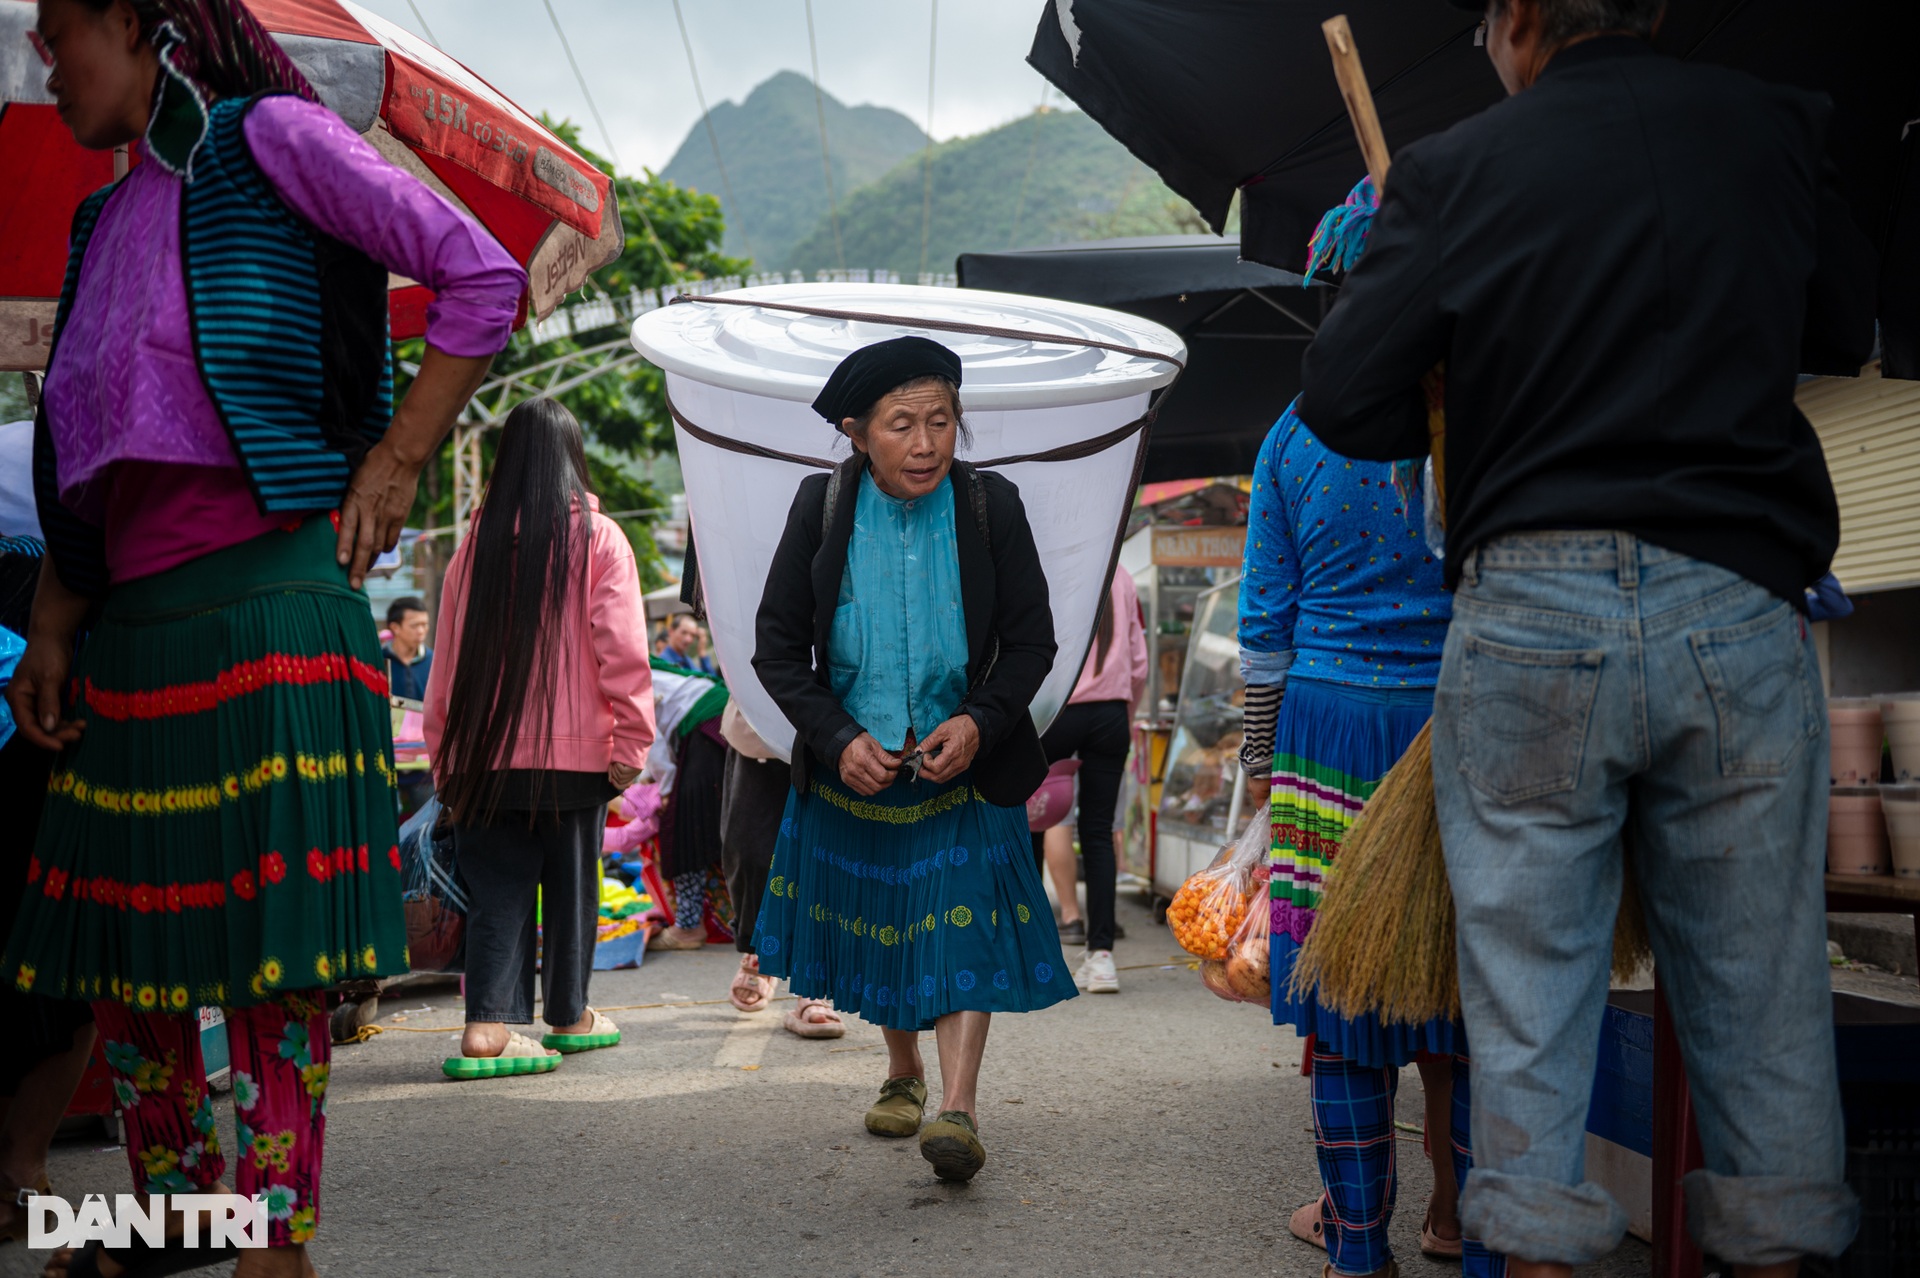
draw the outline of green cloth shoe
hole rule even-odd
[[[941,1180],[955,1182],[969,1182],[986,1164],[986,1152],[979,1138],[973,1117],[965,1111],[941,1111],[934,1122],[926,1127],[920,1137],[920,1150],[923,1157],[932,1164],[936,1176]]]
[[[928,1093],[924,1081],[913,1076],[887,1079],[881,1090],[880,1097],[865,1115],[865,1127],[871,1134],[887,1137],[909,1137],[918,1133],[924,1114],[924,1108]]]
[[[621,1040],[621,1031],[610,1019],[596,1009],[589,1009],[592,1013],[592,1029],[586,1034],[562,1034],[549,1032],[542,1036],[541,1045],[546,1048],[569,1054],[617,1045]]]

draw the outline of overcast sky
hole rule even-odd
[[[671,0],[551,0],[609,130],[620,162],[628,169],[663,167],[700,116]],[[579,121],[588,146],[604,147],[541,0],[358,0],[361,4],[401,26],[420,33],[416,7],[440,46],[532,112],[544,110]],[[1031,111],[1039,104],[1044,81],[1023,60],[1047,0],[949,0],[940,6],[932,133],[941,140],[987,129]],[[848,105],[871,103],[895,108],[925,128],[931,0],[813,0],[822,87]],[[741,100],[756,85],[781,69],[809,74],[805,0],[680,0],[707,104]]]

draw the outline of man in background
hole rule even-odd
[[[386,612],[391,637],[383,650],[387,663],[391,695],[423,701],[431,669],[433,654],[426,646],[430,617],[423,599],[406,595],[393,601]]]
[[[666,637],[666,648],[660,655],[661,659],[679,668],[709,675],[716,673],[710,657],[700,655],[703,637],[701,625],[689,614],[683,613],[674,617],[669,624]]]

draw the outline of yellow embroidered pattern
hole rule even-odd
[[[117,814],[154,816],[204,813],[217,810],[223,801],[232,802],[294,776],[317,784],[346,778],[350,773],[366,775],[365,755],[356,752],[351,763],[342,751],[328,755],[286,754],[269,755],[243,774],[228,774],[222,782],[174,787],[158,790],[123,790],[95,784],[69,771],[58,772],[49,782],[49,793],[86,806]],[[394,781],[382,755],[375,755],[375,769],[391,786]]]
[[[835,805],[856,819],[891,824],[914,824],[979,799],[978,791],[970,786],[958,787],[918,804],[899,807],[892,807],[854,799],[816,782],[811,787],[811,793]]]

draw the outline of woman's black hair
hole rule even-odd
[[[1114,638],[1115,622],[1111,584],[1108,590],[1104,593],[1098,606],[1096,622],[1096,645],[1094,671],[1096,675],[1102,672]]]
[[[508,764],[524,724],[537,724],[544,732],[553,715],[559,666],[572,656],[557,649],[569,598],[584,582],[590,531],[585,447],[580,424],[564,406],[548,398],[518,404],[504,422],[490,480],[472,530],[468,594],[460,624],[460,649],[448,697],[439,798],[456,823],[471,824],[491,818],[505,788]]]

